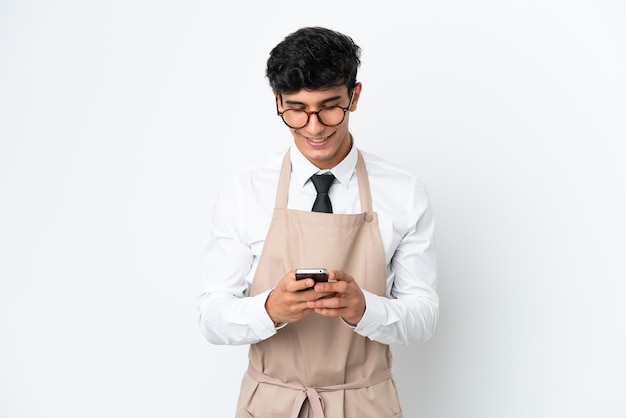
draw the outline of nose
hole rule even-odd
[[[309,119],[307,124],[304,128],[310,133],[314,135],[320,133],[325,129],[325,125],[323,125],[320,121],[317,113],[312,113],[309,115]]]

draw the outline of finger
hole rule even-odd
[[[315,284],[314,280],[309,278],[300,280],[296,280],[295,277],[292,282],[290,284],[290,291],[302,291],[307,290],[313,287]]]
[[[314,288],[316,292],[325,293],[346,293],[349,287],[346,281],[336,281],[330,282],[320,282],[316,283]]]
[[[338,282],[336,281],[350,282],[355,281],[353,277],[342,270],[334,270],[329,272],[329,282]]]
[[[344,315],[344,311],[346,310],[340,309],[334,309],[320,308],[318,309],[314,309],[314,312],[320,315],[328,317],[343,317]]]
[[[314,301],[322,299],[326,299],[336,297],[337,293],[335,292],[319,292],[316,291],[312,292],[307,292],[307,301]]]
[[[333,297],[326,297],[318,299],[309,301],[306,303],[307,308],[316,309],[334,309],[332,310],[342,309],[347,307],[345,298]]]
[[[339,280],[344,280],[345,273],[341,270],[332,270],[329,272],[329,276],[328,278],[329,282],[333,282]]]
[[[308,279],[296,280],[294,271],[291,271],[280,281],[284,283],[284,288],[286,291],[293,292],[306,289],[314,285],[314,282],[312,282],[312,279]]]

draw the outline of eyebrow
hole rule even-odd
[[[324,104],[342,99],[342,96],[338,95],[325,99],[318,103],[318,105],[322,105]],[[285,104],[293,105],[297,105],[308,106],[305,103],[293,100],[285,100]]]

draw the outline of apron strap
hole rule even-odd
[[[366,169],[365,165],[364,160],[360,151],[359,150],[356,167],[356,171],[358,182],[361,205],[361,211],[365,213],[373,213],[373,208],[370,187],[369,180]]]
[[[288,150],[284,156],[280,173],[276,196],[275,201],[275,208],[280,208],[285,209],[287,205],[290,177],[291,177],[291,171],[290,150]]]
[[[365,213],[369,213],[373,212],[373,208],[369,181],[363,157],[360,151],[358,152],[356,167],[356,171],[359,189],[361,211]],[[291,174],[291,170],[290,151],[287,151],[283,159],[282,165],[280,173],[275,201],[275,208],[286,208],[287,206],[289,185]]]
[[[308,399],[314,414],[314,418],[325,418],[323,401],[319,393],[340,390],[350,390],[370,387],[383,382],[391,378],[392,374],[390,368],[381,371],[374,374],[349,383],[320,387],[309,387],[298,385],[288,384],[259,372],[249,363],[247,371],[248,375],[255,381],[259,383],[265,383],[281,387],[300,391],[295,399],[291,417],[297,418],[301,410],[305,400]]]

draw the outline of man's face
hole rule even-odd
[[[297,129],[290,128],[296,146],[305,157],[320,169],[330,169],[339,163],[349,152],[351,148],[351,141],[348,126],[350,112],[346,112],[344,120],[339,125],[330,127],[322,124],[316,115],[310,115],[308,122],[304,127]],[[292,94],[283,94],[281,104],[281,96],[276,97],[278,108],[281,112],[290,109],[295,109],[309,111],[318,111],[327,107],[336,106],[347,108],[351,102],[347,87],[342,86],[322,90],[308,91],[304,89]],[[361,84],[357,83],[354,89],[354,94],[350,111],[356,110],[357,105],[361,90]]]

